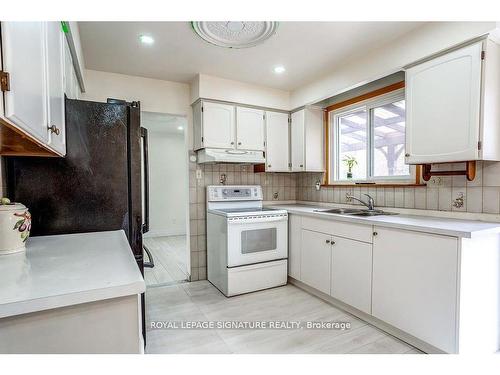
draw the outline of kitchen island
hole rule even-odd
[[[120,230],[104,232],[36,237],[28,239],[25,253],[0,256],[0,353],[143,353],[141,322],[140,295],[145,291],[145,284],[137,265],[124,232]]]

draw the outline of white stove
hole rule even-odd
[[[287,284],[288,230],[288,213],[284,210],[275,210],[262,208],[262,190],[260,186],[248,185],[244,186],[207,186],[207,266],[208,280],[227,296],[231,296]]]

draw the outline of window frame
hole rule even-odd
[[[418,167],[414,165],[409,166],[410,175],[398,176],[372,176],[375,149],[372,147],[374,136],[373,125],[374,117],[373,115],[374,109],[393,102],[401,100],[405,100],[405,91],[404,86],[363,100],[356,101],[355,98],[350,103],[327,112],[328,151],[329,160],[327,160],[328,176],[327,185],[338,185],[369,184],[420,185]],[[339,164],[338,160],[339,140],[339,127],[338,118],[361,110],[366,110],[367,142],[367,152],[366,175],[366,179],[343,179],[339,178]]]

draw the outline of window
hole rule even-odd
[[[405,164],[405,102],[403,89],[385,95],[376,97],[330,112],[330,138],[331,152],[330,179],[335,182],[345,182],[395,180],[412,180],[410,166]]]

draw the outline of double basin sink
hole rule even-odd
[[[373,210],[357,208],[333,208],[331,209],[318,209],[314,210],[315,212],[331,214],[335,214],[353,216],[370,216],[391,215],[397,215],[397,213],[389,212],[375,209]]]

